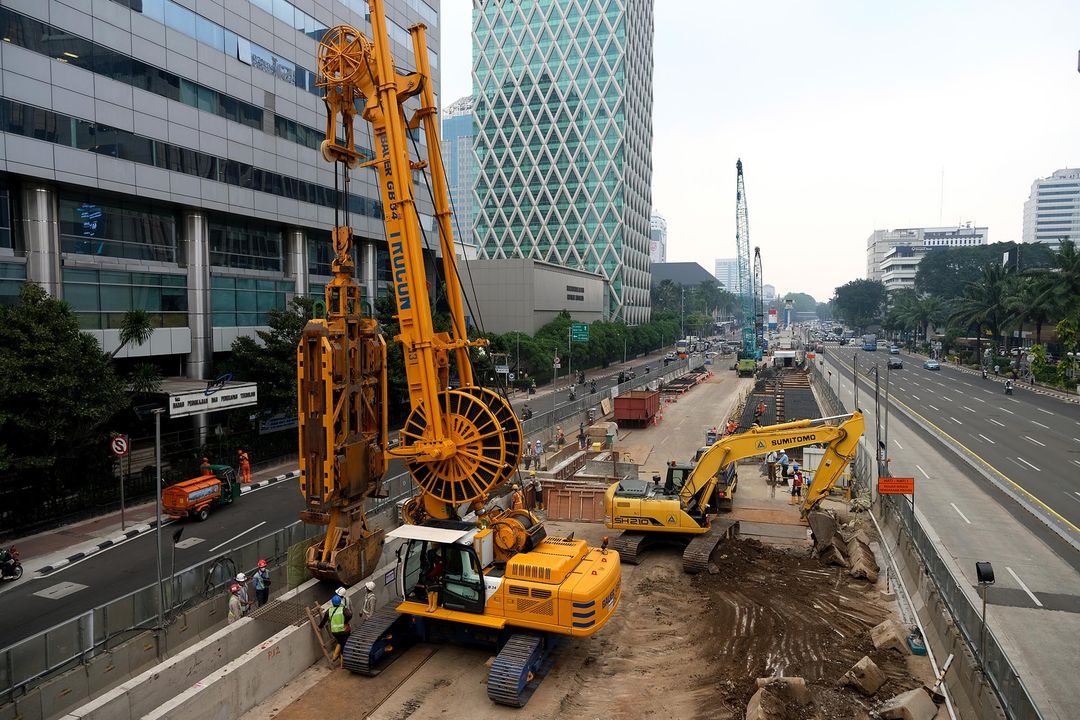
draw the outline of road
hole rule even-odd
[[[889,371],[890,392],[892,397],[981,458],[1003,476],[1032,495],[1048,510],[1071,524],[1075,533],[1080,531],[1080,406],[1025,390],[1019,383],[1013,396],[1005,396],[1002,379],[984,378],[942,364],[939,371],[923,369],[923,358],[902,354],[903,368]],[[853,358],[857,361],[862,384],[866,373],[877,367],[883,389],[886,373],[887,351],[866,352],[856,348],[829,348],[825,351],[833,363],[842,357],[845,377],[849,377]],[[860,387],[872,388],[872,380]]]

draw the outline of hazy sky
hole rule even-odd
[[[970,221],[988,227],[990,242],[1021,240],[1023,204],[1033,180],[1060,168],[1080,166],[1080,0],[1015,0],[867,2],[863,0],[751,2],[664,0],[655,4],[653,206],[668,219],[668,261],[696,261],[712,273],[714,258],[735,256],[735,161],[743,158],[749,208],[750,244],[761,247],[764,283],[828,300],[836,286],[865,274],[865,241],[875,228],[917,227]],[[471,1],[442,0],[442,95],[445,103],[471,93]]]

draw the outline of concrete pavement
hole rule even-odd
[[[1080,717],[1080,688],[1062,667],[1073,665],[1080,657],[1075,639],[1080,636],[1080,555],[1058,536],[1048,531],[1046,525],[1017,504],[927,430],[893,409],[889,416],[888,453],[892,475],[916,478],[915,515],[935,540],[941,556],[961,585],[970,602],[980,605],[974,562],[992,561],[998,581],[988,592],[987,624],[1004,649],[1044,716],[1061,720]],[[839,388],[842,401],[852,408],[854,396],[848,362],[838,368],[835,353],[825,353],[826,364]],[[872,392],[863,378],[859,381],[859,404],[867,415],[867,444],[871,450],[876,440]]]

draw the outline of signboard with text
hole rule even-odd
[[[914,495],[914,478],[886,477],[882,477],[878,479],[878,494],[891,494]]]
[[[571,339],[575,342],[587,342],[589,339],[589,326],[582,323],[576,323],[571,326]]]
[[[233,409],[257,404],[257,383],[237,383],[226,381],[224,382],[210,382],[205,389],[170,393],[168,401],[170,418],[182,417],[229,409]]]

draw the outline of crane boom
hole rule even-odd
[[[756,349],[755,357],[764,350],[764,336],[765,322],[761,255],[759,246],[754,248],[754,263],[753,267],[755,316],[754,322]]]
[[[736,223],[737,260],[739,283],[739,293],[743,318],[742,335],[742,349],[739,355],[740,360],[754,360],[757,356],[757,340],[754,324],[755,311],[754,296],[754,280],[751,263],[747,206],[742,162],[740,158],[737,162]]]

